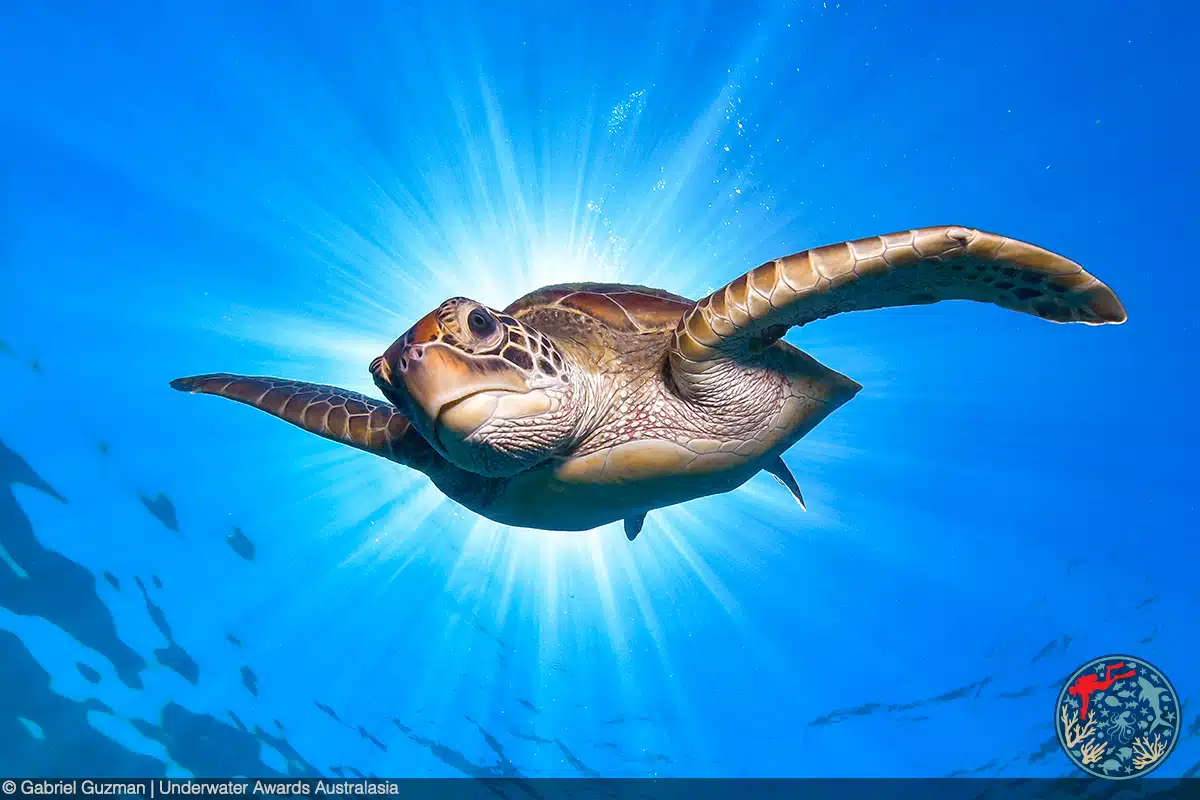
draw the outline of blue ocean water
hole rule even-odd
[[[1059,685],[1089,658],[1127,652],[1155,663],[1186,700],[1200,696],[1197,571],[1194,242],[1197,227],[1193,31],[1198,13],[1180,3],[877,2],[433,3],[7,3],[0,11],[0,381],[0,773],[5,775],[758,776],[1053,776],[1078,774],[1058,747],[1052,716]],[[171,378],[214,370],[284,376],[374,393],[366,364],[419,317],[453,294],[501,307],[527,290],[564,279],[633,281],[697,298],[760,262],[820,244],[940,223],[981,227],[1057,250],[1114,287],[1130,314],[1125,326],[1065,326],[970,303],[847,314],[790,332],[787,339],[866,388],[785,455],[809,502],[806,514],[765,474],[735,492],[652,513],[635,543],[615,525],[579,535],[503,528],[447,502],[420,474],[311,436],[242,405],[170,391]],[[1156,775],[1200,772],[1200,709],[1191,701],[1174,752]]]

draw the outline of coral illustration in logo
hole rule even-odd
[[[1058,697],[1055,723],[1060,744],[1073,763],[1088,774],[1099,778],[1122,779],[1145,776],[1162,764],[1173,749],[1178,738],[1179,705],[1178,696],[1164,674],[1144,660],[1126,656],[1108,656],[1085,664],[1067,680]]]

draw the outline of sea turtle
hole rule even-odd
[[[444,494],[484,517],[506,524],[551,530],[585,530],[622,519],[628,539],[636,538],[648,511],[735,489],[764,469],[783,483],[803,506],[800,490],[780,455],[862,388],[781,339],[788,329],[844,312],[963,299],[990,303],[1057,322],[1122,323],[1127,316],[1116,294],[1074,262],[1032,244],[964,227],[932,227],[825,246],[767,262],[697,302],[664,291],[631,285],[584,283],[549,286],[525,295],[500,312],[464,297],[451,298],[422,318],[368,366],[385,402],[334,387],[266,377],[214,374],[178,379],[170,385],[179,390],[221,395],[256,407],[316,434],[423,471]]]

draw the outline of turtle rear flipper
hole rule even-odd
[[[217,395],[255,407],[321,437],[362,450],[427,473],[440,457],[411,424],[395,407],[385,402],[337,387],[277,378],[218,373],[176,379],[169,385],[179,391]]]
[[[638,536],[642,529],[645,521],[646,513],[643,513],[624,519],[624,529],[628,540],[633,541]]]
[[[807,507],[797,482],[781,457],[777,457],[773,463],[763,470],[770,474],[781,484],[786,487],[797,501],[802,509],[806,511]]]

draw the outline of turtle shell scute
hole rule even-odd
[[[613,330],[628,333],[647,333],[673,329],[684,314],[694,306],[694,301],[665,291],[642,286],[604,283],[575,283],[547,286],[521,297],[506,308],[504,312],[518,318],[534,310],[561,308],[584,314],[602,323]]]

